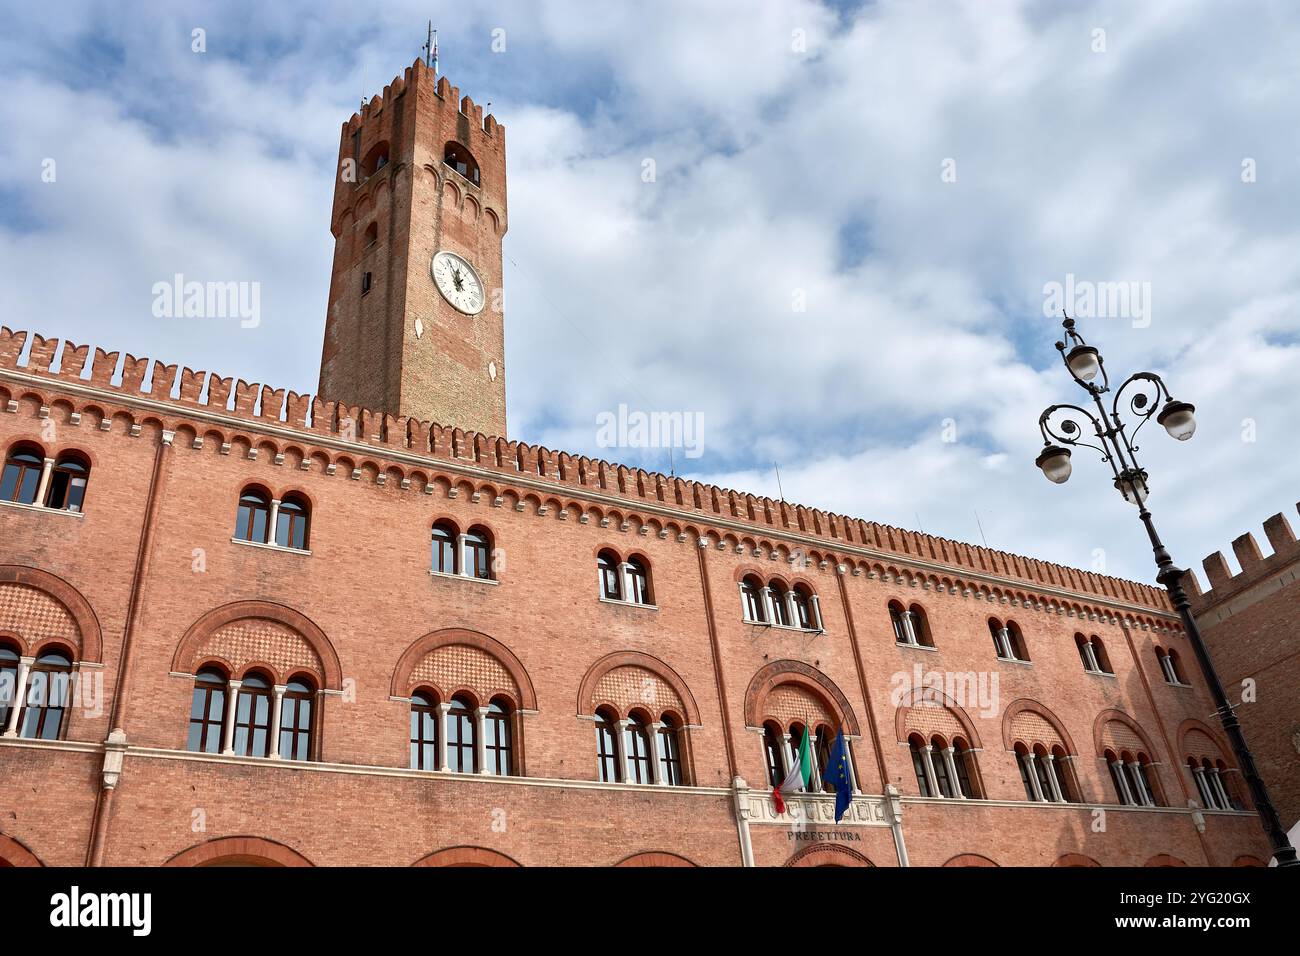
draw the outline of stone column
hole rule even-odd
[[[1037,776],[1036,767],[1036,756],[1031,750],[1025,756],[1027,772],[1031,785],[1032,792],[1036,801],[1042,802],[1046,799],[1042,791],[1041,784]]]
[[[1146,806],[1153,806],[1154,802],[1148,793],[1140,771],[1140,767],[1138,761],[1130,761],[1127,766],[1131,777],[1133,788],[1135,790],[1139,805]]]
[[[903,628],[909,645],[916,646],[919,644],[915,623],[915,617],[914,613],[910,611],[903,611],[901,615],[903,624]]]
[[[436,744],[437,766],[440,771],[446,772],[450,771],[448,755],[448,732],[449,728],[447,717],[451,707],[451,703],[441,703],[436,706],[437,716],[437,735]]]
[[[1212,783],[1214,789],[1221,801],[1223,809],[1231,809],[1231,802],[1220,772],[1217,767],[1210,771],[1208,778]]]
[[[998,641],[1000,648],[1002,657],[1006,659],[1015,659],[1011,649],[1011,645],[1008,627],[1003,626],[999,629],[998,636]],[[1030,756],[1033,756],[1031,752]]]
[[[489,708],[481,706],[475,709],[475,758],[478,768],[477,773],[485,774],[489,772],[486,759],[486,716],[489,712]]]
[[[1061,789],[1055,765],[1055,756],[1049,752],[1045,757],[1046,762],[1045,766],[1051,792],[1051,798],[1053,802],[1066,802]]]
[[[777,622],[777,617],[775,613],[775,604],[770,587],[764,586],[761,590],[762,598],[766,616],[766,623],[774,626]]]
[[[786,606],[787,614],[792,626],[799,627],[799,617],[796,602],[794,589],[792,588],[786,592]]]
[[[616,752],[618,764],[621,770],[622,782],[627,783],[632,782],[632,775],[630,771],[630,764],[627,743],[627,729],[630,722],[626,719],[621,719],[615,722],[616,732]]]
[[[782,737],[784,752],[784,774],[788,774],[793,767],[794,753],[791,744],[790,733],[782,733]],[[778,780],[778,785],[783,781]]]
[[[278,544],[278,518],[281,501],[278,499],[272,499],[269,518],[268,539],[267,543],[274,544]]]
[[[659,722],[653,722],[647,726],[647,735],[649,746],[650,768],[649,778],[651,783],[657,785],[663,785],[667,783],[662,777],[662,769],[660,765],[659,733],[664,725]]]
[[[960,779],[957,773],[953,746],[949,746],[943,750],[943,757],[945,761],[953,788],[955,796],[960,799],[966,799],[966,795],[961,791]]]
[[[937,782],[937,777],[934,766],[933,759],[933,745],[927,743],[924,748],[923,755],[923,766],[928,786],[932,796],[939,797],[943,796]]]
[[[223,736],[222,753],[228,755],[233,754],[233,738],[235,718],[238,707],[240,689],[243,681],[231,679],[228,683],[228,702],[223,723]]]
[[[814,593],[810,598],[812,621],[813,628],[818,631],[824,631],[824,626],[818,596]]]
[[[274,684],[273,689],[273,703],[270,728],[271,736],[269,750],[269,756],[277,759],[281,757],[280,745],[283,699],[287,689],[286,685]]]
[[[44,506],[46,496],[49,486],[51,476],[52,468],[55,462],[53,458],[44,458],[42,469],[37,488],[34,504],[38,506]]]
[[[18,736],[18,720],[20,710],[24,707],[30,671],[35,659],[31,657],[20,657],[14,691],[14,695],[3,732],[3,738],[13,738]]]
[[[463,576],[470,576],[471,572],[469,567],[467,543],[467,536],[464,532],[457,535],[456,552],[456,569],[459,574]]]

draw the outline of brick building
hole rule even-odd
[[[1208,556],[1202,564],[1211,589],[1203,592],[1192,573],[1184,576],[1193,612],[1230,699],[1239,704],[1236,712],[1284,827],[1290,830],[1300,821],[1300,668],[1300,547],[1285,514],[1277,513],[1264,522],[1264,531],[1273,553],[1265,558],[1253,534],[1247,532],[1231,543],[1241,571],[1233,576],[1221,551]]]
[[[1103,865],[1260,863],[1269,852],[1181,633],[1160,589],[505,439],[503,317],[494,303],[506,226],[504,128],[418,62],[343,126],[332,225],[336,246],[318,398],[4,328],[0,336],[0,688],[0,861],[11,864],[290,864]],[[806,733],[820,764],[837,729],[849,739],[856,798],[837,826],[830,793],[792,796],[779,814],[769,794]]]

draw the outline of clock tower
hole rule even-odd
[[[420,60],[342,126],[331,223],[335,246],[319,386],[321,398],[502,437],[506,436],[502,244],[507,225],[504,127]]]

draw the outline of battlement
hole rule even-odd
[[[810,560],[841,561],[842,548],[862,548],[897,557],[899,562],[916,561],[1022,582],[1028,587],[1045,587],[1151,609],[1156,614],[1169,615],[1170,605],[1161,588],[768,498],[488,435],[375,411],[203,371],[97,348],[91,361],[88,346],[32,334],[24,357],[29,333],[0,327],[0,368],[50,380],[51,388],[62,382],[121,394],[125,403],[140,398],[171,405],[179,419],[200,408],[259,427],[302,431],[304,443],[316,436],[373,446],[376,459],[388,452],[452,461],[556,484],[555,495],[582,496],[582,489],[627,500],[625,518],[635,516],[637,505],[667,507],[700,524],[715,521],[748,525],[754,538],[728,531],[739,547],[776,556],[778,550],[791,551],[781,537],[819,538],[825,551],[809,551]],[[12,407],[35,388],[7,388],[0,376],[0,397]],[[1001,600],[1030,603],[1024,593],[1001,588]],[[935,584],[955,589],[959,581],[929,575]],[[1062,604],[1060,613],[1087,613],[1080,604]],[[899,569],[881,566],[881,571],[901,577]],[[36,393],[43,406],[52,403]]]
[[[498,131],[504,131],[504,125],[500,124],[491,113],[484,117],[483,107],[474,103],[470,95],[461,96],[459,88],[452,85],[445,75],[435,77],[434,73],[421,59],[417,59],[402,75],[394,78],[383,90],[382,94],[376,94],[343,124],[343,136],[350,136],[369,119],[382,113],[386,104],[392,103],[403,92],[434,80],[434,94],[445,102],[457,104],[459,112],[471,120],[476,128],[490,138],[496,138]]]
[[[1248,532],[1235,539],[1231,546],[1241,570],[1233,574],[1222,551],[1217,551],[1206,557],[1202,563],[1210,588],[1203,591],[1194,572],[1190,569],[1184,573],[1183,584],[1191,599],[1194,611],[1199,612],[1248,588],[1290,564],[1300,560],[1300,545],[1285,514],[1280,512],[1265,521],[1263,526],[1266,537],[1272,549],[1272,555],[1264,556],[1253,533]]]

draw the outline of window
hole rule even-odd
[[[53,650],[42,653],[36,660],[30,673],[19,735],[24,738],[54,740],[60,738],[70,696],[72,663],[70,655],[63,651]]]
[[[218,753],[221,746],[228,692],[226,677],[218,668],[202,668],[196,676],[193,690],[186,749],[191,752],[206,753]]]
[[[820,630],[820,624],[817,620],[814,610],[814,603],[811,598],[811,592],[803,585],[796,585],[791,592],[791,598],[795,611],[795,626],[807,630]]]
[[[956,737],[952,742],[953,758],[960,793],[969,799],[977,798],[973,783],[975,776],[974,754],[965,741]]]
[[[759,579],[751,575],[744,578],[741,583],[742,612],[745,621],[756,623],[766,623],[766,617],[762,595],[762,585]]]
[[[677,786],[684,784],[680,750],[679,729],[674,719],[668,715],[664,715],[658,732],[658,745],[660,769],[660,782],[666,785]]]
[[[1022,744],[1017,746],[1015,753],[1018,768],[1020,773],[1022,784],[1025,790],[1027,801],[1039,801],[1041,797],[1035,787],[1035,781],[1033,775],[1032,762],[1026,748]]]
[[[371,148],[362,161],[360,170],[362,183],[389,163],[389,146],[387,142],[380,142]]]
[[[494,775],[509,776],[512,772],[512,760],[511,713],[509,703],[500,699],[495,699],[490,702],[484,722],[485,746],[487,772]]]
[[[240,687],[236,705],[233,744],[233,753],[244,756],[265,757],[269,754],[271,727],[272,698],[270,681],[256,673],[244,676]]]
[[[783,782],[785,775],[784,742],[783,733],[775,723],[769,722],[764,724],[764,730],[763,735],[765,759],[770,785],[774,787]]]
[[[996,619],[990,618],[988,623],[998,658],[1004,660],[1026,662],[1030,661],[1019,626],[1014,621],[1009,621],[1004,625]]]
[[[475,749],[475,730],[472,707],[466,699],[458,696],[454,698],[447,716],[447,741],[448,763],[451,771],[461,773],[473,773],[477,772]]]
[[[918,736],[914,735],[909,738],[909,746],[920,795],[926,797],[936,796],[931,783],[931,777],[929,769],[930,759],[925,750],[926,746],[923,739]]]
[[[7,457],[3,470],[0,474],[0,500],[30,505],[35,503],[43,465],[43,457],[39,451],[29,446],[16,446]]]
[[[773,624],[789,627],[791,623],[790,611],[787,599],[787,592],[784,586],[778,581],[771,581],[769,587],[773,612]]]
[[[621,774],[618,762],[615,733],[615,720],[609,711],[602,709],[596,712],[596,729],[599,777],[601,782],[617,782],[621,780]]]
[[[491,559],[491,547],[489,535],[483,528],[476,527],[469,530],[465,537],[465,551],[466,573],[474,578],[488,579],[492,578]]]
[[[896,643],[900,644],[909,645],[914,643],[905,617],[906,612],[898,602],[890,602],[888,608],[895,637]]]
[[[480,174],[479,167],[469,150],[459,143],[453,141],[446,144],[444,152],[444,163],[475,185],[480,185]]]
[[[1103,644],[1098,636],[1086,637],[1082,633],[1074,635],[1082,664],[1086,672],[1101,674],[1113,674]]]
[[[280,735],[278,752],[282,758],[303,761],[311,759],[312,706],[315,694],[314,687],[303,678],[294,678],[289,681],[281,703]]]
[[[418,692],[412,695],[410,718],[410,768],[418,770],[435,770],[440,769],[437,764],[437,738],[439,721],[436,700],[432,695],[426,692]]]
[[[1183,675],[1177,652],[1171,649],[1167,651],[1157,646],[1155,652],[1165,681],[1170,684],[1186,686],[1187,682]]]
[[[364,233],[364,246],[368,247],[377,243],[378,237],[378,226],[377,222],[371,222],[367,227]]]
[[[445,522],[440,522],[433,525],[432,532],[432,571],[447,574],[457,574],[456,548],[457,534],[455,527]]]
[[[633,714],[627,721],[624,733],[624,743],[630,777],[629,782],[644,784],[651,783],[651,766],[650,743],[644,720],[641,716]]]
[[[52,469],[49,487],[45,504],[49,508],[77,513],[82,511],[90,468],[88,463],[78,454],[63,454],[56,462]]]
[[[627,562],[629,593],[628,599],[634,603],[645,605],[652,605],[649,574],[645,563],[640,557],[630,557]]]
[[[367,271],[362,274],[361,283],[361,294],[364,295],[371,291],[373,284],[372,272]]]
[[[297,494],[287,495],[278,507],[275,540],[276,545],[302,550],[308,549],[309,509],[305,500]]]
[[[598,567],[601,598],[617,601],[622,599],[622,591],[619,578],[619,558],[611,551],[601,551],[598,556]]]
[[[235,533],[234,537],[239,540],[261,543],[267,543],[270,509],[269,498],[264,492],[253,489],[243,491],[239,500]]]
[[[1205,808],[1225,810],[1243,809],[1243,805],[1234,797],[1226,765],[1221,761],[1212,762],[1207,756],[1198,763],[1194,757],[1188,757],[1188,764]]]
[[[830,762],[830,752],[833,741],[833,737],[827,725],[819,725],[816,730],[812,752],[815,756],[816,763],[817,779],[814,783],[814,789],[824,791],[830,791],[834,788],[824,780],[824,774]]]
[[[18,671],[20,662],[20,654],[16,648],[7,644],[0,644],[0,731],[7,727],[10,711],[14,704],[17,688]]]
[[[1052,768],[1057,778],[1063,800],[1067,802],[1075,803],[1080,802],[1078,785],[1073,772],[1072,761],[1064,748],[1058,745],[1052,748]]]
[[[934,771],[938,795],[950,798],[955,795],[948,769],[947,761],[943,752],[946,748],[942,739],[936,736],[930,740],[932,762],[934,766]]]

